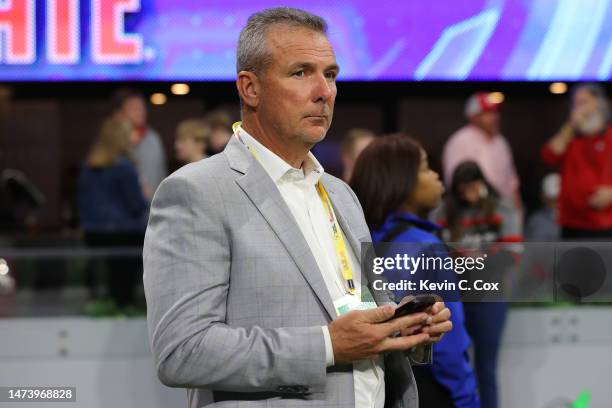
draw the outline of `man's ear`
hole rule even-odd
[[[259,79],[255,73],[248,71],[239,71],[236,82],[237,89],[243,103],[247,106],[254,108],[258,107],[260,92],[261,88]]]

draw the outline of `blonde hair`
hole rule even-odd
[[[87,159],[87,164],[91,167],[107,167],[113,164],[118,157],[123,155],[132,161],[131,150],[131,144],[130,140],[133,129],[132,125],[128,122],[117,117],[111,117],[104,120],[101,126],[97,139],[90,152]]]
[[[211,128],[204,120],[200,119],[186,119],[179,123],[177,127],[176,134],[176,138],[181,139],[190,138],[197,142],[203,143],[206,146],[212,133]]]

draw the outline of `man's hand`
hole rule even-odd
[[[555,154],[560,155],[564,153],[572,140],[574,139],[575,135],[575,128],[572,119],[562,126],[562,127],[559,131],[549,142],[549,147]]]
[[[438,301],[425,311],[431,316],[428,320],[421,325],[403,329],[400,333],[401,336],[407,336],[416,333],[426,333],[430,335],[428,342],[432,343],[440,341],[443,335],[451,330],[453,326],[450,320],[451,312],[445,305],[443,301]],[[409,301],[414,297],[412,296],[405,296],[399,304],[400,306]]]
[[[429,342],[439,342],[444,334],[452,330],[453,325],[450,319],[451,315],[450,309],[445,306],[444,302],[440,301],[435,303],[430,309],[431,319],[431,323],[423,328],[421,332],[429,334],[430,337]]]
[[[358,360],[367,359],[386,351],[405,350],[427,342],[430,338],[429,334],[425,332],[406,336],[392,337],[393,334],[406,330],[412,330],[425,324],[430,318],[429,313],[418,313],[387,321],[393,316],[396,306],[386,305],[374,309],[359,311],[352,311],[339,317],[328,325],[334,353],[334,359],[336,363],[348,363]],[[433,316],[430,320],[433,324]]]
[[[602,210],[607,208],[612,202],[612,187],[606,186],[599,186],[593,194],[589,197],[588,202],[589,206],[597,210]]]

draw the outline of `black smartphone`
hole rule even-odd
[[[395,311],[394,316],[390,320],[407,315],[424,311],[431,306],[437,302],[437,298],[432,295],[418,295],[412,299],[408,302],[398,307]]]

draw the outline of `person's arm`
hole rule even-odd
[[[144,280],[150,343],[159,378],[165,385],[179,387],[199,387],[222,391],[249,392],[272,391],[294,393],[323,392],[326,380],[326,358],[324,337],[320,326],[265,329],[261,327],[231,327],[226,324],[226,307],[230,280],[231,240],[226,228],[224,209],[219,200],[222,195],[215,181],[198,184],[184,177],[174,176],[162,182],[153,200],[144,249]]]
[[[575,137],[575,133],[573,127],[569,121],[563,125],[556,135],[551,138],[544,146],[541,153],[542,158],[546,164],[553,166],[559,165],[565,155],[570,144]]]
[[[612,203],[612,187],[608,186],[603,186],[599,185],[601,186],[597,186],[593,194],[588,197],[588,203],[591,208],[595,210],[600,211],[607,209]]]

